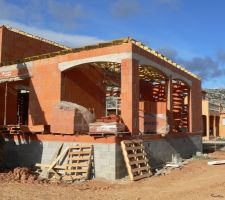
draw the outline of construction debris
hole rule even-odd
[[[121,132],[124,132],[125,130],[125,125],[123,123],[111,122],[105,123],[107,122],[96,122],[94,123],[90,123],[89,126],[89,135],[94,136],[103,135],[101,136],[108,135],[116,135]]]
[[[68,177],[72,180],[70,181],[79,180],[86,180],[89,178],[91,165],[92,164],[91,161],[93,153],[93,147],[92,145],[90,146],[82,146],[70,147],[68,153],[67,163],[66,166],[64,180],[67,176]]]
[[[148,160],[142,140],[125,140],[121,142],[121,145],[124,158],[130,179],[133,181],[139,180],[143,178],[150,177],[152,174],[150,169],[149,160]]]
[[[180,156],[180,154],[172,154],[172,158],[171,162],[168,162],[163,168],[159,170],[160,169],[155,169],[155,174],[154,174],[155,176],[166,175],[170,173],[171,173],[172,170],[176,169],[180,169],[189,162],[188,161],[188,160],[183,161],[183,160]]]
[[[182,165],[168,164],[163,167],[164,168],[159,169],[155,169],[155,171],[154,175],[157,176],[167,175],[171,173],[173,171],[171,170],[177,169],[181,169],[183,166]]]
[[[79,180],[87,180],[90,176],[92,160],[94,159],[92,158],[93,152],[93,147],[92,145],[86,146],[82,145],[78,145],[76,146],[66,147],[51,163],[47,164],[41,164],[39,163],[34,166],[41,168],[41,170],[40,177],[45,179],[52,178],[61,179],[65,181],[69,181],[71,182]]]
[[[84,131],[88,131],[89,129],[88,124],[95,121],[95,116],[94,111],[86,108],[78,104],[70,102],[64,101],[60,101],[56,106],[61,112],[61,114],[66,113],[66,115],[68,115],[68,111],[73,112],[75,113],[74,118],[75,116],[74,122],[74,126],[75,132]]]
[[[29,126],[27,125],[0,125],[0,133],[5,134],[12,134],[29,133],[27,132],[35,134],[39,133],[46,134],[50,133],[50,126],[48,125],[32,125],[34,126],[30,125]]]
[[[205,160],[210,159],[209,155],[205,153],[204,154],[201,152],[196,152],[196,155],[193,156],[193,159],[198,160],[203,160],[201,159]]]
[[[218,165],[225,164],[225,160],[218,160],[216,161],[210,161],[209,160],[208,165]]]

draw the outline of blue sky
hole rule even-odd
[[[0,0],[0,24],[6,24],[23,30],[73,47],[80,46],[123,37],[130,36],[140,41],[161,52],[187,68],[202,77],[203,88],[225,88],[225,28],[224,24],[225,14],[225,0],[219,0],[215,1],[209,0],[126,0],[92,0],[88,1],[80,0]]]

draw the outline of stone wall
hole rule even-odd
[[[8,139],[4,147],[4,167],[11,168],[18,166],[22,166],[31,167],[35,165],[35,163],[48,163],[51,161],[52,157],[62,143],[58,141],[48,141],[26,140],[16,140]],[[172,154],[176,153],[180,153],[182,158],[189,158],[197,152],[195,151],[202,151],[202,145],[201,136],[188,136],[190,137],[168,139],[164,139],[149,141],[145,141],[144,143],[150,161],[150,165],[155,168],[160,166],[166,162],[171,161]],[[103,178],[111,180],[122,178],[127,175],[127,172],[123,158],[122,152],[119,144],[111,143],[92,143],[64,142],[64,147],[79,144],[94,144],[94,161],[93,172],[95,178]]]

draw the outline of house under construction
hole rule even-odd
[[[184,158],[192,156],[195,152],[202,150],[201,138],[202,130],[201,81],[198,77],[164,56],[132,38],[124,38],[94,45],[77,48],[70,48],[3,25],[0,29],[0,124],[6,143],[4,149],[6,155],[4,161],[5,167],[26,166],[30,167],[36,163],[48,163],[56,149],[63,143],[67,145],[74,144],[92,144],[94,148],[94,166],[95,176],[110,179],[116,179],[127,175],[120,146],[120,141],[138,138],[143,140],[151,164],[156,167],[171,159],[171,154],[178,153]]]

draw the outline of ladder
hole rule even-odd
[[[152,175],[150,168],[149,161],[146,154],[144,145],[142,140],[123,140],[125,141],[121,141],[121,146],[124,158],[128,172],[129,175],[131,180],[134,181],[144,178],[149,177]]]

